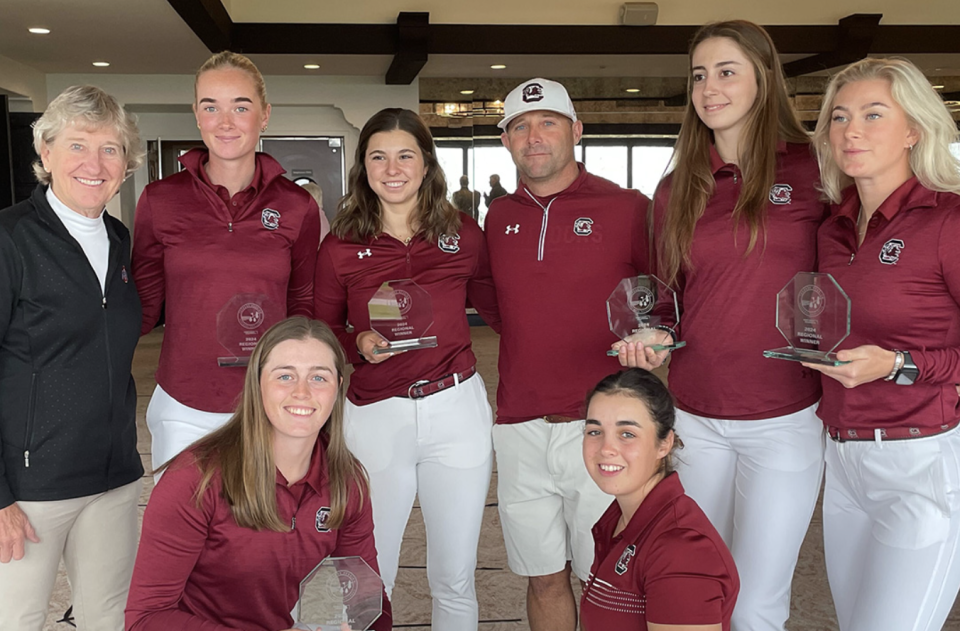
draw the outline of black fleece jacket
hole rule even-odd
[[[107,491],[134,481],[144,473],[136,445],[136,388],[130,371],[133,355],[139,338],[141,307],[130,269],[130,240],[128,230],[115,218],[103,213],[110,245],[105,293],[78,242],[74,240],[45,199],[46,186],[38,186],[29,199],[0,212],[0,453],[0,509],[18,501],[48,501],[75,498]]]

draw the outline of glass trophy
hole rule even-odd
[[[777,295],[776,322],[777,328],[790,346],[762,352],[765,357],[818,364],[838,366],[847,363],[836,359],[835,349],[850,334],[851,301],[832,276],[825,273],[801,272],[795,275]]]
[[[633,341],[639,341],[655,351],[672,350],[683,347],[686,343],[681,341],[670,344],[657,343],[662,338],[666,329],[673,331],[679,322],[679,310],[675,292],[668,286],[656,277],[651,275],[641,275],[622,279],[606,302],[609,328],[621,340],[633,336]],[[612,349],[607,351],[607,356],[618,356],[618,350]]]
[[[221,308],[217,315],[217,336],[220,344],[226,352],[225,355],[217,358],[220,367],[246,367],[253,350],[260,338],[271,326],[285,317],[285,311],[265,294],[241,293],[234,296]]]
[[[294,628],[309,631],[367,631],[382,613],[383,584],[379,576],[361,557],[327,557],[301,581],[298,602],[291,615],[297,622]]]
[[[376,347],[373,352],[377,354],[437,347],[437,337],[426,335],[434,323],[431,297],[428,292],[409,279],[385,281],[367,304],[371,329],[388,341],[388,347]]]

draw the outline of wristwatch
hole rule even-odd
[[[903,358],[903,362],[901,366],[898,370],[894,379],[895,383],[899,385],[913,385],[919,376],[919,370],[908,351],[901,351]]]

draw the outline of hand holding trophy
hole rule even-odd
[[[384,282],[367,304],[371,329],[387,341],[387,346],[375,348],[372,353],[378,354],[437,347],[438,342],[436,336],[425,336],[433,324],[432,302],[429,293],[411,280],[404,279]]]
[[[809,272],[798,272],[777,295],[776,326],[788,343],[787,347],[764,351],[764,357],[817,364],[837,366],[847,363],[837,359],[835,350],[850,333],[851,309],[850,299],[830,274]]]
[[[297,622],[295,629],[309,631],[366,631],[381,616],[383,587],[380,577],[361,557],[327,557],[301,582],[299,600],[292,615]]]
[[[646,347],[656,352],[673,350],[685,346],[686,342],[675,342],[675,331],[679,321],[679,310],[675,292],[659,279],[651,275],[642,275],[622,279],[606,302],[609,328],[620,339],[629,342],[641,342]],[[619,356],[619,349],[607,350],[607,356]]]

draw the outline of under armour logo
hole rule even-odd
[[[512,226],[506,226],[505,233],[506,234],[518,234],[519,232],[520,225],[519,223]]]
[[[358,259],[362,259],[366,256],[372,256],[372,253],[369,247],[367,249],[360,251],[358,251]]]

